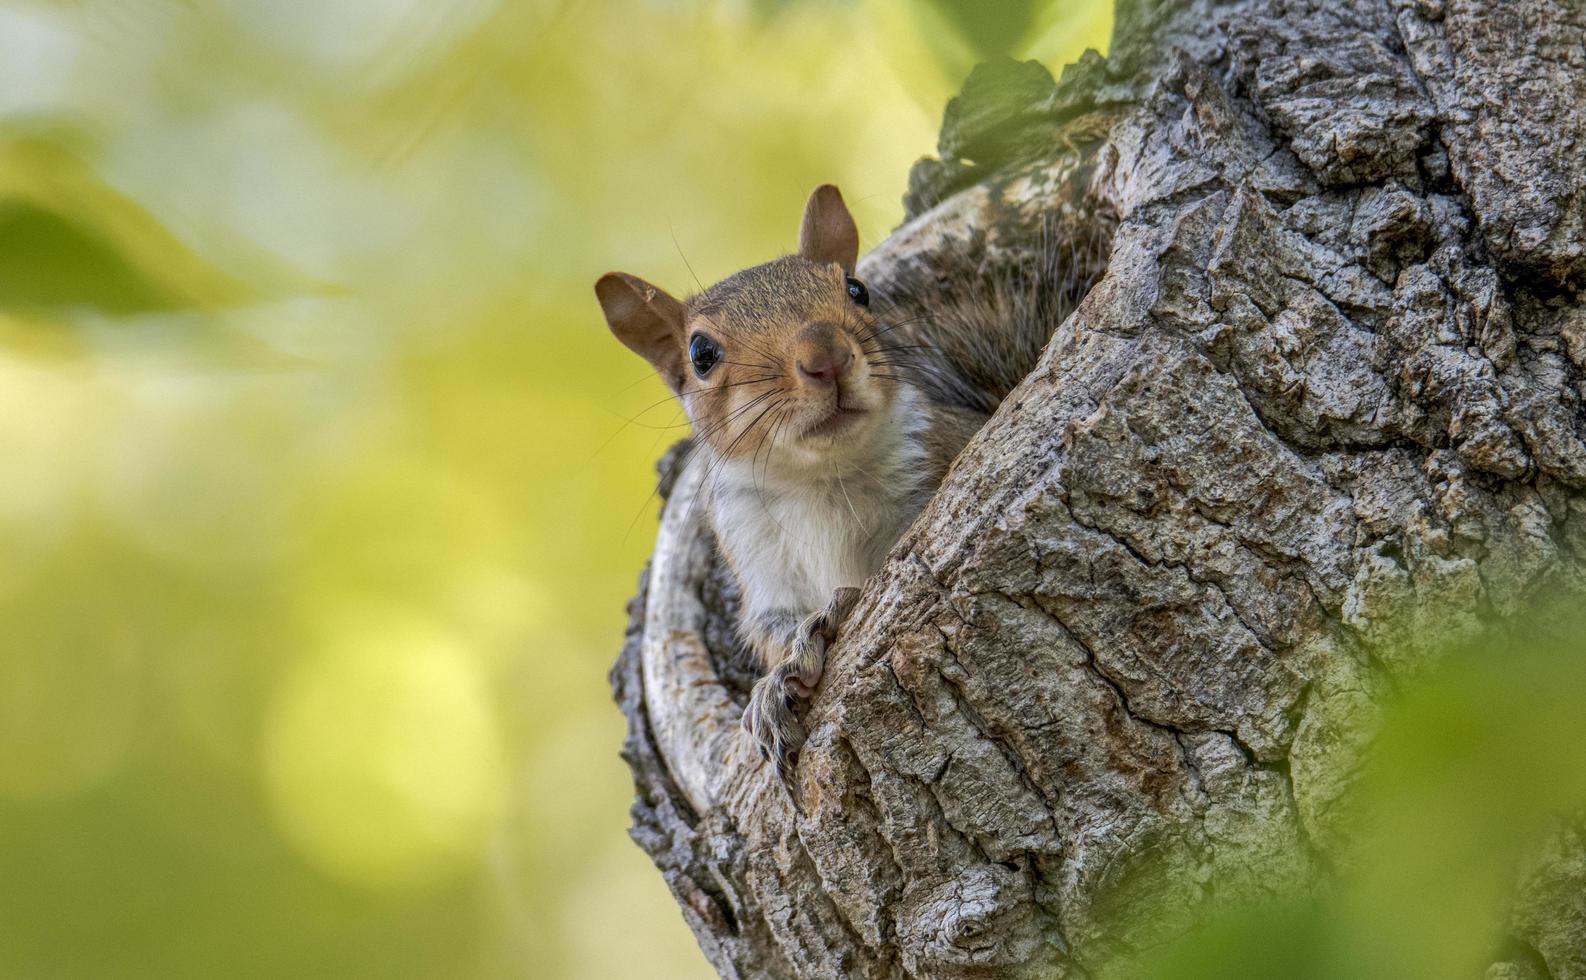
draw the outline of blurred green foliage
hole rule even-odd
[[[1274,883],[1268,901],[1225,908],[1203,928],[1150,953],[1132,973],[1153,980],[1261,980],[1276,977],[1304,980],[1481,977],[1492,962],[1509,961],[1528,971],[1538,953],[1525,942],[1530,928],[1516,923],[1565,900],[1564,922],[1586,910],[1581,880],[1562,877],[1551,890],[1538,890],[1537,871],[1558,865],[1566,840],[1586,841],[1586,623],[1576,598],[1540,602],[1531,619],[1547,628],[1481,637],[1458,645],[1446,662],[1390,699],[1381,714],[1366,708],[1354,721],[1373,733],[1363,761],[1340,754],[1337,765],[1359,767],[1359,782],[1329,815],[1336,840],[1323,865],[1334,878],[1290,888]],[[1570,970],[1586,964],[1586,950],[1573,950]]]
[[[973,61],[999,46],[1058,65],[1107,38],[1107,2],[991,6],[986,21],[945,0],[743,2],[414,0],[0,2],[0,754],[0,977],[670,977],[708,973],[659,877],[624,836],[629,785],[605,678],[654,525],[651,461],[681,430],[658,382],[603,332],[588,284],[618,266],[682,290],[788,248],[808,188],[838,180],[873,244],[897,221],[908,164],[931,149],[942,103]]]

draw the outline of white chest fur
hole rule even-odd
[[[909,399],[898,399],[890,424],[879,425],[874,436],[814,466],[787,467],[746,461],[722,461],[709,481],[710,506],[717,535],[738,577],[747,613],[782,609],[807,611],[824,607],[835,588],[860,585],[875,570],[916,513],[925,496],[921,442],[915,419],[918,415]]]

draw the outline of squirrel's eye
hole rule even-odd
[[[722,360],[724,353],[720,345],[710,338],[702,334],[695,334],[690,341],[689,356],[696,375],[702,378],[706,376],[718,362]]]
[[[852,277],[846,277],[846,285],[848,294],[853,301],[861,306],[868,306],[869,299],[868,290],[860,281]]]

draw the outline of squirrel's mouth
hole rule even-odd
[[[838,405],[833,408],[831,412],[815,424],[805,428],[802,434],[805,438],[828,438],[840,434],[852,426],[862,417],[868,413],[864,409],[849,408]]]

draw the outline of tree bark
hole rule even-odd
[[[1007,65],[980,70],[949,108],[938,161],[922,161],[911,180],[910,220],[862,263],[862,274],[919,290],[1023,261],[1053,221],[1107,224],[1106,272],[1052,339],[1040,363],[962,454],[940,491],[871,582],[830,654],[797,773],[798,809],[737,730],[752,673],[732,641],[733,590],[691,505],[699,476],[668,457],[662,530],[612,682],[631,726],[625,754],[637,781],[633,836],[660,867],[711,964],[726,978],[1106,976],[1143,941],[1120,922],[1171,934],[1218,904],[1293,891],[1340,854],[1345,791],[1383,695],[1485,623],[1516,616],[1542,588],[1586,589],[1586,175],[1586,14],[1576,0],[1141,0],[1120,5],[1112,56],[1082,60],[1056,84],[1036,68]],[[1519,903],[1511,931],[1534,953],[1513,975],[1586,976],[1586,854],[1578,834],[1561,842],[1550,887],[1572,901]]]

